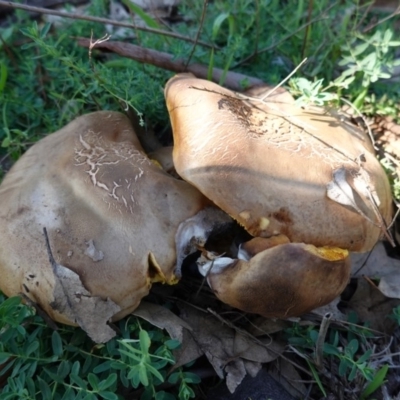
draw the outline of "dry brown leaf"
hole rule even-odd
[[[274,379],[284,387],[290,394],[296,398],[305,398],[307,393],[307,388],[302,382],[302,378],[299,374],[295,367],[288,361],[284,359],[280,358],[273,362],[268,365],[268,371]]]
[[[381,279],[379,283],[378,288],[384,295],[390,298],[393,298],[400,299],[400,276],[399,272],[395,272],[387,275],[382,278]]]
[[[400,260],[395,259],[388,256],[383,243],[379,241],[370,253],[351,253],[352,272],[352,276],[355,277],[367,276],[371,278],[381,278],[384,276],[394,274],[400,274]]]
[[[181,318],[187,322],[191,327],[193,331],[184,331],[191,337],[208,359],[219,377],[223,380],[225,373],[228,388],[232,392],[240,383],[248,371],[253,375],[257,373],[262,363],[270,362],[279,356],[283,350],[282,346],[275,343],[271,343],[267,345],[250,336],[245,336],[231,328],[227,326],[210,314],[201,312],[192,307],[182,304],[180,306],[181,314]],[[189,348],[193,355],[193,349],[191,345],[187,345],[184,338],[182,346]],[[181,352],[180,357],[186,358],[185,354]]]
[[[204,353],[200,346],[196,342],[189,330],[183,330],[183,338],[181,346],[173,352],[175,361],[175,363],[170,370],[172,371],[182,366],[195,360],[203,355]]]
[[[246,375],[246,370],[242,359],[239,358],[231,362],[225,367],[225,371],[227,375],[226,380],[226,384],[230,392],[233,393],[240,384]]]
[[[270,339],[264,340],[259,340],[259,342],[264,344],[265,346],[256,343],[250,339],[250,338],[239,333],[234,333],[233,347],[234,353],[244,359],[251,361],[263,363],[273,361],[283,350],[283,346],[279,346],[276,342],[272,342]]]
[[[327,185],[327,196],[332,200],[346,206],[352,208],[372,224],[377,225],[377,223],[371,220],[371,219],[361,207],[361,205],[357,203],[361,201],[360,194],[364,197],[368,198],[369,190],[365,181],[359,174],[355,179],[353,176],[353,183],[357,182],[356,190],[351,186],[347,180],[350,173],[346,168],[342,167],[333,172],[333,179]],[[372,201],[370,205],[362,204],[369,209],[371,207],[376,208],[376,207]]]
[[[363,278],[359,278],[357,284],[357,289],[353,296],[348,303],[349,308],[357,313],[357,315],[362,322],[368,321],[370,328],[386,333],[390,333],[395,327],[395,321],[388,318],[388,315],[392,313],[393,308],[400,304],[400,300],[387,298],[381,293],[379,289],[370,282]]]
[[[253,321],[249,327],[248,332],[253,335],[257,337],[258,336],[267,335],[275,333],[287,328],[292,324],[285,320],[265,318],[263,317],[259,317]]]
[[[168,333],[172,339],[175,339],[182,343],[183,341],[183,332],[184,328],[191,330],[191,327],[184,321],[168,309],[162,306],[148,302],[142,301],[139,306],[132,314],[144,319],[149,322],[153,325],[161,329],[165,329]]]
[[[262,364],[251,361],[243,360],[243,364],[248,375],[249,375],[253,378],[257,376],[262,367]]]
[[[181,346],[177,349],[174,352],[175,363],[171,369],[172,371],[186,364],[195,360],[204,354],[193,338],[190,332],[192,329],[189,324],[180,318],[170,310],[162,306],[142,301],[138,308],[132,314],[142,318],[161,329],[166,329],[172,339],[175,339],[181,342]]]
[[[277,383],[275,379],[270,376],[263,368],[255,377],[246,376],[235,392],[236,393],[230,394],[227,389],[221,386],[212,389],[208,392],[207,400],[268,400],[266,399],[275,400],[295,400],[295,398],[288,393],[282,386]]]
[[[113,315],[120,311],[120,307],[109,299],[103,299],[98,296],[92,296],[90,292],[84,287],[78,274],[62,265],[57,263],[52,259],[52,264],[55,282],[54,293],[54,299],[56,299],[53,304],[54,309],[69,316],[71,320],[75,320],[94,342],[99,343],[105,343],[116,335],[115,331],[106,324],[110,321]]]

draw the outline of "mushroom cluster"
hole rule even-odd
[[[181,180],[163,170],[161,163],[171,169],[166,150],[149,158],[143,150],[127,118],[120,113],[104,111],[82,116],[32,146],[11,169],[0,186],[0,289],[8,296],[19,294],[42,309],[55,321],[80,326],[97,342],[105,342],[115,334],[106,322],[120,319],[134,310],[156,281],[174,285],[179,280],[183,259],[194,250],[204,249],[197,264],[217,297],[233,307],[270,317],[287,317],[298,315],[329,302],[343,290],[349,278],[349,251],[367,251],[375,244],[391,215],[391,196],[387,179],[363,133],[348,122],[321,109],[302,110],[286,97],[279,96],[272,101],[237,94],[212,83],[186,75],[178,75],[167,83],[165,95],[174,135],[173,161]],[[223,256],[204,250],[208,236],[215,227],[228,226],[236,220],[253,238],[240,246],[238,253],[232,257]]]

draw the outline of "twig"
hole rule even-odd
[[[387,354],[387,352],[390,348],[392,344],[393,340],[393,336],[390,336],[388,345],[381,351],[380,352],[371,354],[370,358],[380,358],[385,355],[388,356],[393,356],[400,355],[400,353],[397,353]]]
[[[189,56],[185,64],[185,68],[187,68],[190,62],[193,55],[203,26],[207,8],[208,4],[208,0],[204,0],[200,23],[197,31],[195,39],[194,44],[191,51]]]
[[[373,251],[376,246],[376,243],[375,243],[372,249],[368,252],[367,256],[360,267],[358,268],[356,272],[351,275],[353,276],[357,276],[357,275],[365,266],[368,261],[368,260],[372,254]]]
[[[265,94],[265,95],[260,98],[260,102],[261,100],[262,102],[273,93],[280,87],[296,73],[307,60],[307,58],[304,58],[300,64],[284,79],[276,86]]]
[[[323,348],[325,341],[326,336],[333,314],[329,312],[325,314],[323,318],[321,323],[317,340],[316,345],[315,360],[315,364],[317,368],[321,370],[323,366]]]
[[[400,4],[395,11],[391,14],[388,16],[369,26],[363,30],[363,33],[365,33],[371,30],[382,23],[394,17],[395,16],[400,14]]]
[[[117,41],[108,41],[96,45],[95,48],[102,50],[108,50],[122,56],[130,58],[140,62],[157,66],[177,73],[184,72],[192,72],[196,77],[203,78],[207,78],[208,67],[204,65],[196,63],[185,66],[185,61],[181,59],[177,59],[169,53],[161,52],[131,44]],[[235,90],[243,90],[242,82],[246,82],[250,86],[260,86],[265,84],[262,80],[235,72],[229,71],[226,77],[225,87]],[[213,68],[212,81],[218,82],[224,72],[221,68]],[[84,47],[90,47],[90,40],[86,38],[77,38],[78,44]]]
[[[352,103],[346,99],[342,97],[339,99],[346,103],[349,107],[355,111],[362,120],[366,128],[370,139],[373,146],[375,150],[378,150],[378,148],[376,147],[374,138],[369,124],[359,109]]]
[[[207,280],[208,275],[209,275],[214,265],[214,260],[212,260],[211,264],[201,282],[201,284],[195,294],[194,298],[196,299],[199,294],[203,288]]]
[[[46,247],[48,255],[49,261],[54,271],[57,267],[57,264],[55,260],[51,249],[48,235],[46,227],[43,228],[43,232],[45,239]]]
[[[92,62],[92,49],[97,45],[109,40],[111,37],[111,35],[107,34],[105,34],[102,38],[98,39],[93,42],[93,31],[91,31],[90,43],[89,48],[88,54],[89,58],[89,62],[91,66],[93,72],[95,72],[94,70],[94,66]]]
[[[0,5],[6,7],[17,9],[21,9],[27,11],[43,14],[54,15],[66,18],[90,21],[93,22],[98,22],[104,24],[109,24],[115,26],[123,27],[141,30],[143,31],[160,35],[168,36],[185,41],[190,42],[195,42],[195,40],[177,33],[153,28],[136,26],[135,24],[122,22],[117,21],[106,18],[91,16],[87,16],[76,13],[71,13],[39,7],[31,6],[23,4],[16,3],[9,1],[0,1]],[[196,43],[209,48],[218,48],[215,46],[202,41],[197,41]]]
[[[392,219],[392,220],[387,229],[391,229],[395,222],[400,212],[399,204],[396,202],[395,202],[397,209],[395,214],[393,218]]]

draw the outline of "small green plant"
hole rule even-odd
[[[355,379],[357,372],[361,373],[365,380],[370,381],[373,379],[374,370],[368,366],[368,361],[372,353],[370,349],[366,351],[361,355],[357,355],[360,348],[359,341],[356,339],[352,339],[343,349],[339,345],[339,336],[337,332],[333,343],[327,343],[324,347],[325,354],[334,356],[339,359],[339,367],[338,371],[340,376],[347,376],[348,381],[352,381]]]
[[[370,381],[361,394],[360,399],[361,400],[365,400],[385,383],[385,379],[390,366],[386,365],[385,365],[377,371],[373,379]]]
[[[196,396],[192,385],[201,382],[195,374],[179,369],[168,376],[168,369],[175,362],[171,351],[179,346],[179,342],[170,339],[160,331],[149,326],[149,330],[144,330],[136,317],[119,322],[120,336],[102,345],[94,345],[81,329],[63,326],[56,331],[47,327],[42,319],[36,315],[31,308],[21,304],[21,299],[17,297],[6,299],[0,295],[0,377],[8,377],[0,395],[0,400],[23,399],[81,399],[92,400],[99,399],[116,400],[124,398],[119,393],[121,388],[141,390],[141,399],[174,400],[187,400]],[[165,382],[173,383],[171,391],[159,390],[160,385]]]
[[[396,200],[400,200],[400,178],[397,173],[397,171],[394,165],[393,164],[388,158],[384,157],[380,161],[385,170],[390,182],[391,187],[393,196]]]
[[[338,103],[342,96],[344,89],[348,92],[351,101],[356,109],[362,109],[365,99],[372,84],[381,79],[386,79],[390,78],[394,67],[400,64],[400,60],[394,60],[394,55],[393,48],[400,46],[400,41],[392,40],[393,32],[391,29],[382,30],[378,29],[375,34],[369,37],[356,32],[346,44],[342,46],[341,58],[338,62],[344,69],[337,78],[324,87],[322,78],[312,82],[303,77],[297,78],[292,78],[290,82],[290,87],[293,94],[300,97],[296,100],[300,105],[307,104],[323,105],[330,102]]]
[[[382,370],[376,371],[370,362],[372,351],[371,349],[364,350],[368,345],[367,338],[371,336],[368,328],[356,324],[355,315],[350,315],[349,328],[346,333],[346,340],[343,333],[336,329],[329,329],[328,334],[328,339],[323,345],[322,351],[324,358],[336,364],[339,377],[345,379],[348,384],[356,380],[361,381],[368,382],[365,392],[368,393],[372,390],[374,391],[381,386],[384,378]],[[318,339],[319,333],[315,326],[305,327],[295,324],[290,328],[285,331],[290,344],[298,350],[304,357],[316,382],[322,393],[326,396],[326,392],[317,368],[315,364],[316,354],[316,346]]]
[[[394,60],[393,48],[400,46],[400,41],[392,40],[394,33],[392,29],[377,29],[375,33],[369,37],[356,32],[353,37],[343,48],[342,60],[338,64],[346,68],[339,78],[339,83],[346,80],[350,83],[357,85],[361,85],[362,90],[353,101],[355,107],[361,108],[372,83],[376,82],[380,79],[386,79],[390,78],[394,67],[400,64],[399,60]]]

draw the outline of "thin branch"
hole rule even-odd
[[[193,47],[189,56],[185,64],[186,69],[187,68],[190,62],[195,50],[196,46],[198,42],[199,38],[204,22],[207,8],[208,4],[208,0],[204,0],[203,5],[202,13],[200,22],[196,35]]]
[[[352,103],[346,99],[342,97],[339,99],[346,103],[349,107],[357,113],[357,114],[362,120],[366,128],[370,139],[373,146],[375,150],[380,150],[376,147],[374,138],[371,130],[370,125],[367,121],[364,116],[358,108]]]
[[[107,50],[128,58],[134,59],[139,62],[149,64],[178,73],[185,72],[191,72],[197,77],[207,79],[208,67],[204,65],[196,63],[190,64],[185,68],[185,61],[181,59],[177,59],[171,54],[154,50],[123,42],[115,41],[108,41],[97,44],[94,48],[102,50]],[[231,71],[227,74],[224,86],[233,90],[243,90],[243,83],[246,83],[249,87],[265,85],[263,81],[259,79]],[[221,68],[213,68],[212,81],[218,82],[224,72]],[[91,44],[89,39],[85,38],[77,38],[78,45],[89,48]]]
[[[363,30],[363,33],[365,33],[371,30],[382,23],[387,21],[395,16],[400,14],[400,4],[395,11],[391,14],[388,16],[369,26]]]
[[[326,336],[333,314],[331,313],[326,313],[324,316],[320,326],[319,332],[316,344],[315,357],[315,364],[317,368],[322,369],[323,365],[323,348],[325,341]]]
[[[93,42],[93,31],[91,31],[90,44],[88,53],[89,61],[91,67],[93,72],[95,72],[94,67],[94,65],[92,61],[92,49],[97,45],[107,41],[111,38],[111,35],[107,34],[105,34],[102,38],[98,39]]]
[[[273,93],[294,75],[301,67],[307,60],[307,58],[304,58],[298,66],[285,78],[276,86],[260,98],[261,101],[263,101],[267,98]]]
[[[96,22],[104,24],[141,30],[143,31],[160,35],[168,36],[185,41],[199,44],[205,47],[212,48],[216,48],[217,47],[202,41],[196,41],[193,39],[174,32],[171,32],[163,30],[146,27],[140,27],[130,23],[120,22],[106,18],[81,15],[77,13],[71,13],[39,7],[16,3],[9,1],[0,1],[0,6],[23,10],[41,14],[55,15],[66,18]]]

